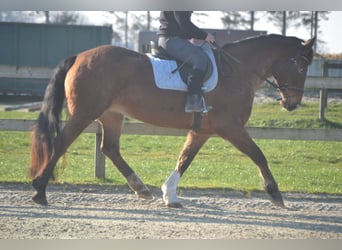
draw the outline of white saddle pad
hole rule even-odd
[[[183,91],[187,92],[187,87],[186,83],[182,80],[178,70],[174,73],[171,72],[178,67],[175,60],[166,60],[154,57],[150,54],[146,54],[150,59],[153,69],[155,82],[158,88],[163,89],[176,90]],[[209,44],[205,44],[200,47],[208,54],[213,66],[213,70],[212,74],[207,81],[204,82],[202,88],[204,93],[208,92],[212,90],[216,87],[218,79],[217,65],[216,64],[213,52]]]

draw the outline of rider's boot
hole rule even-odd
[[[208,112],[207,108],[205,104],[203,95],[202,94],[202,89],[201,89],[204,76],[204,72],[200,70],[194,69],[189,73],[188,80],[187,85],[188,83],[188,90],[186,102],[185,107],[185,112],[196,112],[203,113]]]

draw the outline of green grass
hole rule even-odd
[[[342,104],[334,103],[328,104],[324,121],[319,121],[318,116],[319,104],[310,102],[311,103],[302,103],[299,109],[289,112],[281,109],[278,103],[262,104],[254,105],[252,114],[248,123],[248,126],[263,127],[271,127],[294,128],[342,128]]]
[[[342,194],[342,142],[304,141],[276,140],[259,140],[255,141],[263,151],[269,163],[271,171],[278,182],[281,191],[290,191],[314,193],[323,193]],[[211,138],[203,147],[181,180],[180,186],[185,187],[210,188],[226,188],[247,191],[262,190],[261,180],[256,166],[251,160],[226,142],[219,138]],[[175,166],[178,155],[185,139],[184,137],[122,135],[121,150],[124,158],[144,181],[146,184],[159,187],[168,176]],[[328,120],[324,122],[318,121],[318,104],[311,103],[302,105],[302,108],[293,112],[283,112],[278,105],[272,104],[255,105],[248,126],[315,128],[329,127],[341,128],[342,122],[342,104],[329,104],[326,116]],[[120,174],[112,165],[110,161],[106,158],[106,180],[94,179],[94,154],[95,136],[91,134],[82,134],[71,146],[66,155],[66,169],[59,167],[57,173],[57,182],[110,184],[121,185],[126,183],[124,178]],[[23,132],[2,132],[0,134],[0,182],[8,181],[15,182],[28,182],[27,172],[30,148],[29,133]],[[33,119],[37,118],[37,113],[17,112],[0,112],[0,118],[14,118]]]

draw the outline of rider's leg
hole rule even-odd
[[[202,89],[201,89],[205,72],[201,70],[195,69],[193,69],[190,73],[188,77],[188,93],[185,106],[185,112],[207,112],[207,110],[203,100]]]
[[[177,37],[159,37],[159,45],[165,49],[167,53],[178,60],[185,62],[192,65],[193,69],[188,78],[188,93],[185,108],[185,112],[207,112],[207,110],[203,99],[202,92],[201,88],[203,83],[203,79],[209,62],[209,58],[205,53],[200,47],[193,44],[188,40]]]

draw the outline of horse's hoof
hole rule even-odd
[[[47,206],[48,204],[47,200],[45,196],[42,196],[37,193],[38,194],[35,194],[32,198],[33,201],[38,204],[43,206]]]
[[[286,206],[284,204],[282,196],[280,192],[279,191],[274,193],[271,196],[271,202],[275,205],[282,208],[286,208]]]
[[[144,190],[140,192],[136,192],[136,195],[140,198],[146,199],[150,200],[154,198],[153,197],[149,190]]]
[[[183,208],[182,204],[178,202],[176,202],[172,203],[166,204],[167,207],[172,208]]]
[[[274,183],[273,185],[267,185],[265,189],[270,196],[271,198],[271,202],[275,205],[284,208],[286,208],[284,204],[282,196],[277,186],[278,185]]]
[[[284,203],[282,199],[281,200],[277,200],[271,199],[271,202],[275,205],[282,208],[287,208]]]

